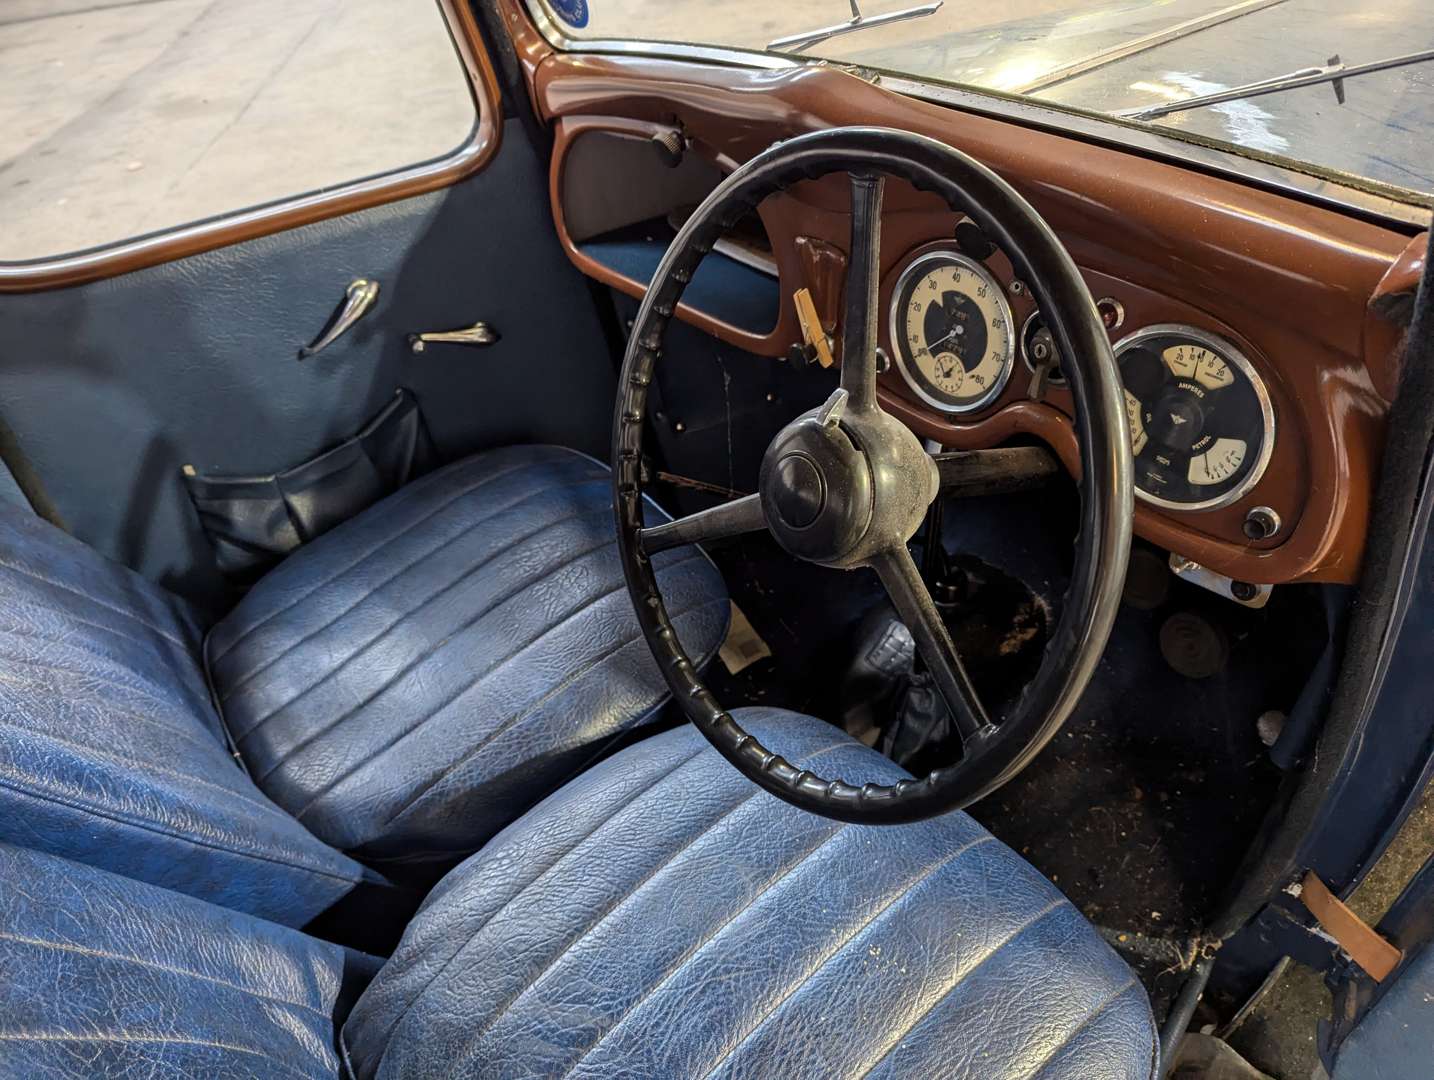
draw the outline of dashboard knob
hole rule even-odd
[[[1266,540],[1276,535],[1281,527],[1281,518],[1275,510],[1266,506],[1257,506],[1249,511],[1242,526],[1245,536],[1252,541]]]
[[[650,140],[663,164],[670,168],[676,168],[682,161],[686,147],[686,141],[681,131],[674,129],[666,129],[653,135]]]

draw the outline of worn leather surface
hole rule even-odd
[[[585,455],[555,447],[519,446],[486,452],[428,475],[303,548],[270,573],[211,633],[206,646],[211,681],[229,731],[258,785],[314,833],[341,849],[383,860],[465,855],[660,707],[668,692],[637,627],[616,554],[609,469]],[[725,634],[729,606],[719,573],[698,549],[666,552],[656,560],[668,606],[693,657],[710,656]]]
[[[692,728],[684,727],[630,747],[577,778],[499,835],[437,886],[344,1027],[344,1042],[358,1078],[453,1075],[633,1078],[718,1076],[1031,1078],[1083,1080],[1154,1076],[1156,1039],[1148,1001],[1133,974],[1055,888],[963,813],[887,829],[843,825],[793,809],[742,779]],[[741,710],[737,719],[768,746],[832,775],[891,782],[904,772],[820,720],[774,710]]]
[[[212,1080],[338,1077],[339,1065],[333,1042],[333,1018],[344,969],[344,950],[290,929],[54,857],[0,843],[0,1075],[13,1078],[203,1077]]]
[[[563,254],[551,219],[546,160],[533,151],[520,120],[507,121],[498,154],[482,171],[452,187],[78,287],[0,297],[0,412],[75,536],[181,594],[224,609],[230,596],[182,483],[183,464],[207,474],[265,475],[283,471],[349,438],[403,386],[415,393],[441,461],[451,461],[488,446],[550,441],[604,454],[609,438],[615,374],[586,281]],[[379,301],[353,330],[320,355],[300,361],[296,353],[330,321],[349,284],[360,276],[380,282]],[[465,327],[486,320],[502,337],[483,349],[438,344],[415,356],[407,345],[408,334]]]
[[[197,658],[202,634],[189,605],[21,509],[0,503],[0,840],[51,852],[292,925],[302,925],[347,892],[365,873],[359,865],[326,846],[261,794],[230,755]]]
[[[1434,950],[1426,946],[1397,976],[1394,983],[1341,1045],[1332,1080],[1407,1080],[1430,1076],[1434,1066]]]

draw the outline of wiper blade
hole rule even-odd
[[[1358,76],[1434,60],[1434,49],[1418,52],[1353,66],[1344,64],[1336,54],[1326,65],[1309,67],[1220,91],[1147,107],[1117,111],[1113,115],[1126,119],[1153,120],[1174,113],[1207,107],[1230,101],[1246,99],[1324,83],[1333,83],[1336,99],[1341,105],[1345,102],[1344,80]]]
[[[942,7],[943,0],[939,0],[879,15],[865,16],[860,10],[858,0],[850,0],[851,17],[849,21],[775,39],[767,44],[766,50],[798,49],[817,44],[839,35],[932,15]]]

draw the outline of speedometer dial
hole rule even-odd
[[[1272,453],[1275,435],[1273,410],[1267,390],[1248,360],[1227,341],[1194,328],[1175,325],[1159,325],[1145,328],[1118,342],[1115,351],[1125,388],[1125,402],[1135,464],[1135,493],[1149,503],[1173,509],[1204,510],[1228,505],[1246,494],[1260,479]]]
[[[920,256],[902,272],[893,291],[890,318],[891,338],[902,374],[909,386],[926,402],[949,414],[978,410],[997,398],[1007,381],[1013,364],[1015,339],[1012,316],[1001,287],[984,267],[963,255],[942,251]]]

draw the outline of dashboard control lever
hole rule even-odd
[[[410,334],[408,339],[412,353],[423,353],[429,343],[442,343],[472,346],[485,346],[493,344],[500,340],[500,335],[487,323],[480,321],[468,327],[449,331],[429,332]]]

